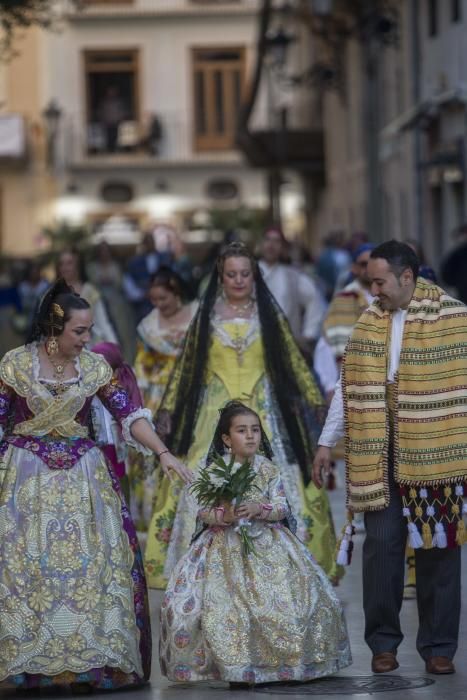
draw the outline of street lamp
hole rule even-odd
[[[289,46],[296,41],[296,36],[287,33],[281,25],[275,31],[266,33],[266,46],[272,59],[273,64],[281,69],[285,66],[287,59],[287,55]]]
[[[59,130],[59,126],[62,115],[62,110],[55,99],[51,99],[42,114],[46,125],[47,139],[47,164],[49,168],[53,167],[55,163],[56,142]]]

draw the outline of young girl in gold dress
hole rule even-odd
[[[242,503],[235,509],[229,503],[222,507],[198,509],[198,530],[187,553],[179,561],[169,581],[161,611],[161,634],[160,657],[162,673],[174,681],[198,681],[212,679],[251,684],[286,680],[305,681],[334,673],[351,663],[351,653],[342,609],[330,582],[304,545],[291,531],[293,520],[278,467],[270,459],[273,454],[257,413],[238,401],[231,401],[222,410],[208,459],[208,469],[214,457],[228,448],[238,462],[250,461],[256,476]],[[237,526],[239,519],[250,520],[249,532],[256,550],[250,554],[243,554]]]

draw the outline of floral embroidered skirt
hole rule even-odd
[[[252,396],[243,401],[257,412],[272,444],[274,459],[280,468],[288,499],[297,522],[297,534],[330,579],[337,581],[344,575],[344,568],[336,564],[336,538],[328,496],[325,489],[318,489],[311,480],[305,487],[298,465],[289,462],[282,436],[284,432],[278,412],[273,403],[268,383],[264,377],[258,383]],[[190,509],[190,499],[185,498],[186,491],[180,489],[180,482],[169,482],[162,478],[156,490],[156,498],[152,521],[149,528],[145,556],[146,573],[149,587],[165,588],[168,579],[179,559],[187,550],[196,525],[196,510]],[[183,461],[194,470],[204,463],[212,440],[213,428],[218,422],[218,410],[231,398],[221,380],[215,377],[207,385],[194,433],[194,438],[187,457]]]
[[[51,469],[34,452],[10,445],[1,451],[0,472],[0,687],[30,687],[90,683],[93,687],[109,689],[144,683],[150,674],[151,638],[147,593],[141,555],[131,519],[119,491],[118,480],[112,475],[100,450],[93,447],[69,469]]]
[[[173,681],[189,681],[220,679],[225,681],[258,683],[285,680],[304,681],[332,674],[351,664],[351,653],[342,608],[328,579],[301,542],[287,529],[279,525],[257,523],[258,532],[254,542],[257,555],[242,556],[239,537],[233,528],[210,528],[204,531],[181,559],[170,578],[161,610],[160,660],[162,673]]]

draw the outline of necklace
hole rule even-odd
[[[241,314],[246,312],[252,309],[254,302],[254,300],[250,297],[247,303],[243,304],[233,304],[229,301],[224,292],[223,299],[225,305],[235,312]]]
[[[67,389],[64,379],[64,373],[69,364],[70,364],[71,360],[67,360],[63,362],[54,362],[50,356],[51,355],[47,355],[49,361],[53,368],[53,373],[55,381],[56,379],[55,389],[58,395],[63,394]]]

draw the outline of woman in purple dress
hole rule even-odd
[[[167,450],[152,428],[147,410],[133,406],[126,392],[113,379],[112,370],[103,357],[84,349],[91,336],[92,320],[89,304],[60,279],[46,294],[40,306],[31,343],[8,352],[0,362],[0,585],[0,687],[30,688],[55,685],[71,686],[77,692],[94,688],[110,689],[145,683],[150,675],[151,639],[146,585],[139,544],[116,476],[92,437],[89,408],[96,394],[121,427],[127,443],[147,454],[156,453],[166,474],[172,469],[187,481],[190,473]]]

